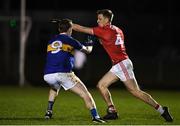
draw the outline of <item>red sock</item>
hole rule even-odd
[[[155,107],[156,111],[160,106],[158,103]]]
[[[164,112],[164,110],[162,106],[158,104],[157,104],[155,108],[160,114],[163,114]]]
[[[114,106],[115,105],[110,105],[109,107],[108,105],[108,110],[111,114],[112,113],[116,112],[116,110]]]

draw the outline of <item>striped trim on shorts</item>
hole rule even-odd
[[[133,70],[133,65],[130,59],[126,59],[112,66],[112,69],[111,67],[110,72],[114,73],[117,77],[119,77],[121,81],[124,81],[135,78]]]

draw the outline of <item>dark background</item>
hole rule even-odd
[[[26,0],[26,15],[32,19],[32,27],[27,41],[26,50],[25,75],[27,83],[34,86],[44,86],[46,85],[43,79],[43,68],[45,63],[46,47],[47,42],[51,37],[52,35],[58,33],[55,25],[50,23],[49,20],[53,18],[69,18],[73,20],[73,22],[86,26],[96,26],[96,10],[108,8],[112,10],[115,16],[114,17],[113,24],[119,27],[123,30],[125,37],[125,45],[130,58],[133,62],[135,74],[140,86],[144,88],[176,89],[180,89],[180,49],[179,45],[180,39],[179,35],[180,25],[179,11],[180,11],[177,0],[166,0],[162,1],[148,0],[128,0],[124,1],[114,0],[96,0],[86,1],[74,0],[70,1],[66,0],[48,0],[44,1],[38,0]],[[19,77],[18,71],[19,67],[19,38],[20,24],[19,20],[20,12],[20,0],[1,0],[0,3],[0,79],[0,85],[18,85]],[[87,55],[87,61],[83,69],[79,70],[76,70],[76,73],[87,86],[95,86],[98,81],[111,67],[111,63],[109,58],[100,44],[96,43],[94,47],[93,52],[89,55]],[[87,36],[85,34],[73,32],[73,37],[81,41],[85,41]],[[115,86],[120,86],[122,82],[118,82]],[[9,17],[6,20],[5,17]]]

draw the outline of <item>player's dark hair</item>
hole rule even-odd
[[[110,22],[112,22],[114,14],[113,14],[111,10],[107,9],[101,9],[103,10],[98,10],[97,13],[97,15],[101,14],[105,17],[109,19]]]
[[[51,22],[53,23],[57,23],[58,25],[58,30],[60,33],[67,32],[72,26],[72,20],[68,19],[61,19],[63,20],[56,19],[52,19]]]

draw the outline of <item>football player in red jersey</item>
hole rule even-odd
[[[111,24],[111,23],[113,19],[113,15],[112,11],[107,9],[102,9],[104,10],[98,10],[97,13],[97,21],[98,25],[97,27],[93,27],[91,28],[82,26],[77,24],[73,24],[73,30],[80,32],[86,33],[98,37],[102,45],[108,54],[112,61],[112,67],[100,80],[97,85],[97,89],[98,88],[108,107],[107,111],[107,115],[104,116],[104,119],[110,120],[117,119],[118,117],[117,111],[114,104],[112,100],[111,94],[108,88],[110,85],[119,80],[121,80],[124,84],[128,91],[133,95],[151,106],[157,110],[166,121],[171,122],[174,120],[168,111],[168,107],[163,107],[157,102],[147,93],[143,91],[139,88],[138,84],[134,75],[133,69],[133,65],[126,52],[125,46],[124,43],[124,37],[123,33],[121,29]]]

